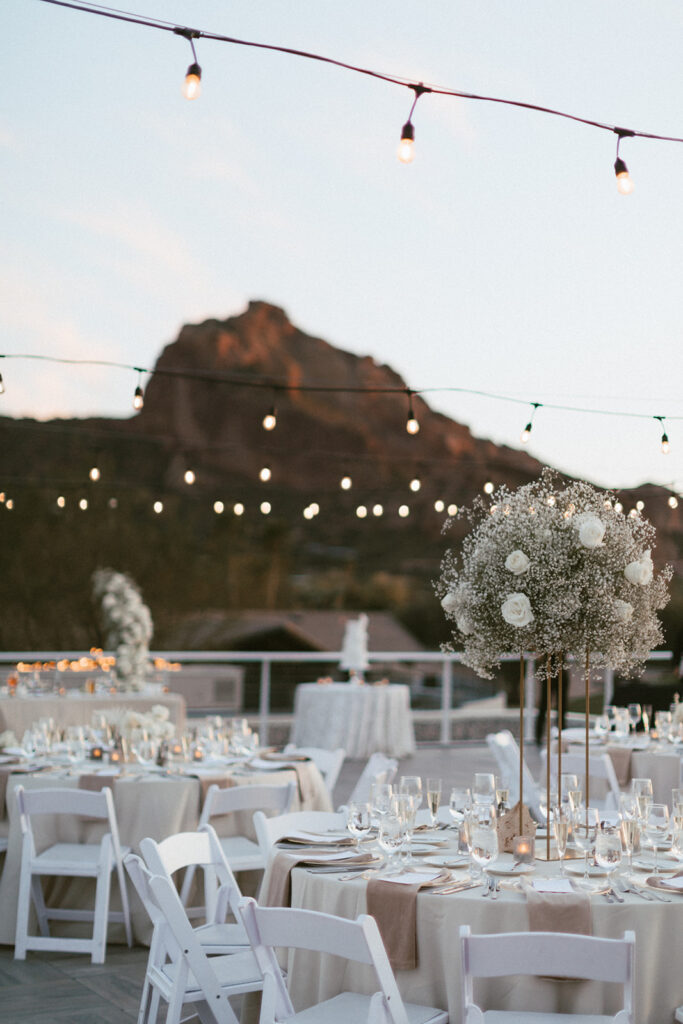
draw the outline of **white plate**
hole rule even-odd
[[[661,874],[674,873],[682,867],[681,862],[675,861],[670,857],[658,856],[658,869]],[[650,859],[635,859],[633,863],[635,868],[654,874],[654,858]]]
[[[512,853],[503,853],[486,868],[487,873],[499,877],[514,877],[531,873],[535,870],[535,863],[515,864],[515,859]]]
[[[436,866],[456,869],[467,868],[469,865],[469,859],[468,855],[450,855],[444,854],[437,856],[429,856],[424,858],[424,863]]]
[[[438,852],[438,848],[433,844],[418,842],[412,842],[410,847],[413,854],[418,856],[429,855],[436,855]]]
[[[565,870],[570,874],[577,876],[583,876],[585,872],[584,860],[576,860],[574,861],[565,861]],[[606,869],[589,863],[588,870],[588,878],[596,878],[605,877],[608,873]]]

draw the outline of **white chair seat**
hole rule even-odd
[[[45,874],[84,876],[88,874],[97,875],[100,869],[101,853],[101,846],[96,844],[58,843],[50,847],[33,859],[34,873]],[[130,851],[129,847],[121,846],[121,856],[124,857]],[[117,866],[112,863],[112,870]]]
[[[239,989],[245,985],[244,991],[253,991],[255,985],[260,986],[262,976],[252,950],[248,950],[243,952],[211,958],[211,966],[220,985],[229,985],[233,994],[239,994]],[[160,972],[168,982],[170,988],[175,982],[178,970],[182,962],[176,961],[167,964],[160,968]],[[191,971],[188,973],[187,986],[184,997],[185,1001],[191,1001],[193,992],[198,994],[202,991]]]
[[[249,948],[249,940],[241,923],[230,924],[226,923],[210,923],[198,927],[194,929],[202,947],[207,953],[211,951],[212,947],[219,947],[222,953],[229,947],[242,948]]]
[[[349,992],[346,992],[286,1018],[286,1024],[354,1024],[366,1021],[372,997]],[[446,1024],[449,1016],[445,1011],[404,1002],[409,1024]]]
[[[220,844],[232,871],[264,869],[265,865],[264,857],[257,843],[241,835],[225,837],[219,837]]]
[[[614,1020],[613,1016],[575,1014],[550,1013],[521,1011],[495,1011],[484,1011],[483,1018],[485,1024],[567,1024],[568,1020],[572,1024],[613,1024]]]

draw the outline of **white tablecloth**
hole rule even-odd
[[[422,891],[417,898],[418,968],[395,973],[404,1000],[447,1009],[453,1023],[461,1020],[461,977],[459,943],[459,925],[468,923],[476,933],[528,931],[526,900],[520,893],[502,891],[495,902],[481,897],[481,887],[457,895],[441,896]],[[636,973],[634,1019],[639,1024],[670,1024],[676,1006],[683,1004],[683,972],[673,943],[683,927],[683,897],[672,896],[672,903],[646,902],[638,897],[627,895],[625,904],[608,905],[602,896],[592,896],[593,935],[604,937],[621,937],[627,928],[636,932]],[[477,991],[488,1006],[510,1009],[581,1013],[614,1013],[619,1005],[612,986],[583,981],[573,982],[515,977],[479,981]],[[371,969],[336,958],[300,951],[290,955],[287,966],[295,1011],[347,989],[369,993],[373,991]],[[292,873],[292,906],[318,910],[352,919],[366,911],[366,882],[359,878],[342,882],[332,875],[315,874],[299,868]],[[554,873],[558,867],[551,865],[547,873]]]
[[[316,746],[328,749],[344,748],[348,758],[365,758],[375,752],[381,752],[394,757],[405,757],[415,751],[415,741],[410,706],[410,689],[403,685],[379,685],[343,683],[324,684],[308,683],[297,686],[292,741],[298,746]]]
[[[20,741],[25,731],[41,718],[53,718],[58,728],[93,724],[93,714],[100,714],[115,708],[129,707],[141,712],[149,711],[157,703],[169,708],[170,718],[180,733],[184,729],[186,702],[182,695],[170,693],[136,693],[101,696],[82,693],[74,690],[64,696],[52,696],[0,697],[0,731],[11,729]]]
[[[121,842],[138,853],[140,840],[148,836],[159,841],[175,833],[197,829],[200,810],[200,781],[193,777],[131,774],[115,780],[113,795]],[[0,944],[14,944],[17,900],[21,855],[21,835],[14,791],[18,784],[28,788],[59,788],[78,786],[77,775],[54,771],[31,774],[12,774],[7,783],[6,804],[9,820],[9,845],[0,884]],[[39,823],[36,842],[43,848],[56,841],[72,842],[97,841],[105,828],[101,824],[67,816],[60,818],[45,816]],[[80,879],[66,880],[60,878],[54,881],[43,880],[47,900],[68,906],[93,905],[88,882]],[[302,801],[297,790],[292,810],[332,810],[330,798],[321,775],[313,761],[301,766],[306,774],[306,799]],[[236,785],[263,784],[284,784],[297,780],[297,772],[288,769],[266,772],[226,771]],[[244,834],[255,840],[251,811],[215,818],[212,822],[219,835]],[[135,937],[142,941],[149,941],[150,927],[146,914],[129,885]],[[109,928],[109,937],[124,942],[122,929]],[[112,907],[120,908],[115,880],[112,887]],[[212,779],[220,773],[211,769]]]

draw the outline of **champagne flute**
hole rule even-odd
[[[497,783],[495,793],[497,810],[499,814],[504,814],[509,808],[509,788],[502,785],[496,780]]]
[[[631,791],[636,801],[638,813],[638,817],[644,822],[647,818],[653,802],[653,791],[652,780],[648,778],[634,778],[631,784]]]
[[[582,882],[583,888],[591,888],[589,876],[589,855],[593,850],[599,828],[599,813],[597,808],[581,805],[574,812],[572,828],[575,843],[578,849],[584,853],[584,873]]]
[[[658,850],[659,846],[667,836],[669,829],[669,810],[666,804],[653,803],[650,807],[648,816],[645,822],[645,835],[646,839],[652,847],[654,852],[654,874],[659,874],[658,859]]]
[[[642,717],[643,725],[645,733],[649,733],[652,722],[653,710],[651,705],[642,705]]]
[[[412,833],[415,826],[415,818],[417,809],[415,796],[405,793],[401,793],[398,798],[398,808],[403,827],[402,831],[403,835],[404,861],[403,859],[404,867],[411,867],[413,862],[412,849]]]
[[[568,790],[569,803],[572,811],[576,811],[582,804],[582,799],[583,795],[582,790],[577,784],[577,788]]]
[[[628,712],[631,724],[633,727],[633,732],[636,732],[637,725],[641,718],[642,710],[640,703],[630,703],[628,706]]]
[[[566,805],[557,805],[552,812],[552,820],[553,830],[556,846],[560,861],[560,873],[563,878],[565,875],[564,857],[566,853],[569,831],[571,815],[570,808]]]
[[[629,817],[622,815],[620,822],[620,830],[622,843],[626,850],[629,861],[629,873],[632,873],[633,867],[633,851],[638,830],[638,822],[636,817]]]
[[[436,827],[438,820],[438,811],[441,800],[442,784],[442,779],[427,778],[427,801],[430,817],[430,822],[432,827]]]

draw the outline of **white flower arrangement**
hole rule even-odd
[[[106,633],[105,646],[114,650],[116,658],[116,676],[122,686],[130,690],[139,690],[144,687],[149,668],[149,644],[153,631],[152,619],[148,607],[143,603],[140,591],[129,576],[109,569],[98,569],[93,575],[93,595],[101,604],[103,622]]]
[[[170,715],[169,709],[163,705],[154,705],[149,711],[143,712],[124,707],[109,709],[104,712],[98,712],[95,717],[98,725],[103,721],[117,734],[130,742],[135,742],[145,738],[156,740],[165,740],[172,739],[175,735],[175,727],[169,719]]]
[[[545,655],[571,655],[583,661],[588,651],[593,665],[607,665],[626,675],[641,669],[650,652],[664,639],[657,613],[667,604],[671,566],[655,574],[651,553],[655,540],[655,528],[641,516],[629,517],[616,509],[613,496],[581,481],[558,487],[556,474],[544,469],[540,479],[513,492],[503,486],[493,496],[491,506],[479,499],[468,515],[474,526],[463,542],[461,555],[447,551],[436,590],[447,618],[454,624],[453,646],[464,650],[463,661],[483,677],[491,679],[503,653],[535,652]]]

